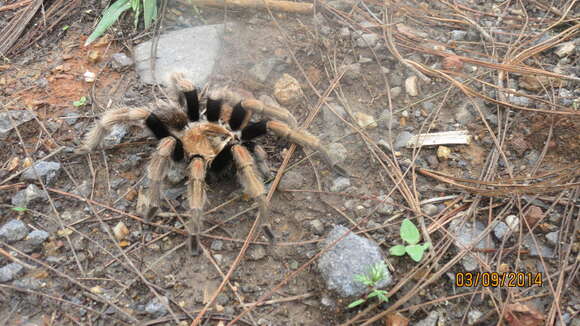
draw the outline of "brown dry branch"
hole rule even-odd
[[[30,2],[27,7],[20,10],[0,32],[0,57],[7,57],[12,46],[18,41],[29,22],[31,21],[42,4],[44,0],[35,0]]]
[[[551,175],[538,176],[531,178],[520,178],[502,179],[501,182],[490,182],[456,177],[447,175],[441,172],[424,169],[416,168],[419,173],[450,185],[478,195],[486,196],[490,197],[529,194],[542,194],[551,193],[580,186],[580,182],[572,182],[580,175],[580,171],[575,166],[567,169],[563,169],[550,174]],[[466,185],[461,183],[471,184],[475,186]],[[550,180],[543,180],[550,177]]]

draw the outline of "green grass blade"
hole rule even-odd
[[[122,13],[127,10],[131,8],[130,0],[118,0],[106,9],[100,21],[95,29],[91,35],[89,36],[84,45],[87,46],[98,38],[105,33],[108,28],[117,21]]]
[[[365,299],[359,299],[355,301],[354,301],[348,305],[348,307],[349,309],[357,306],[360,305],[366,301]]]
[[[143,0],[144,18],[144,22],[145,28],[148,28],[155,19],[156,19],[157,15],[157,1],[155,0]]]

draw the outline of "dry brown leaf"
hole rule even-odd
[[[450,55],[452,56],[448,56],[443,59],[442,67],[446,70],[458,72],[463,70],[463,63],[461,59],[457,56]]]
[[[539,326],[544,325],[544,316],[539,312],[533,308],[529,306],[522,304],[507,304],[504,317],[510,326]]]
[[[403,316],[402,314],[398,313],[391,313],[386,316],[384,320],[385,322],[385,326],[407,326],[409,323],[409,319]]]
[[[531,206],[528,210],[524,216],[525,219],[529,225],[531,227],[535,225],[542,219],[543,215],[542,209],[540,207],[536,206]]]

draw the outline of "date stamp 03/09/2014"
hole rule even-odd
[[[543,286],[543,277],[542,273],[508,272],[460,272],[455,274],[455,286],[460,287],[522,287]]]

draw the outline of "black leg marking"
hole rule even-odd
[[[147,127],[151,130],[157,139],[160,140],[171,135],[167,127],[154,113],[150,113],[145,122]]]
[[[241,103],[237,103],[239,104],[235,105],[232,111],[229,121],[230,128],[235,131],[239,129],[244,121],[244,120],[246,116],[246,110],[242,107]]]
[[[184,93],[185,98],[187,107],[187,113],[189,120],[193,122],[198,121],[200,116],[199,109],[199,103],[198,94],[196,89]]]
[[[216,122],[219,120],[221,113],[222,101],[220,100],[215,100],[208,98],[207,103],[206,110],[206,114],[208,121],[212,122]]]
[[[243,141],[248,141],[260,136],[265,135],[267,132],[267,120],[263,120],[258,122],[248,124],[242,131],[241,137]]]
[[[172,159],[175,161],[181,161],[184,159],[185,153],[184,155],[184,150],[182,142],[178,139],[174,137],[174,138],[176,141],[176,142],[172,155]]]
[[[211,164],[210,169],[214,172],[219,172],[224,170],[233,160],[233,155],[231,151],[231,149],[233,145],[232,144],[228,144],[223,148],[217,156],[216,156]]]

